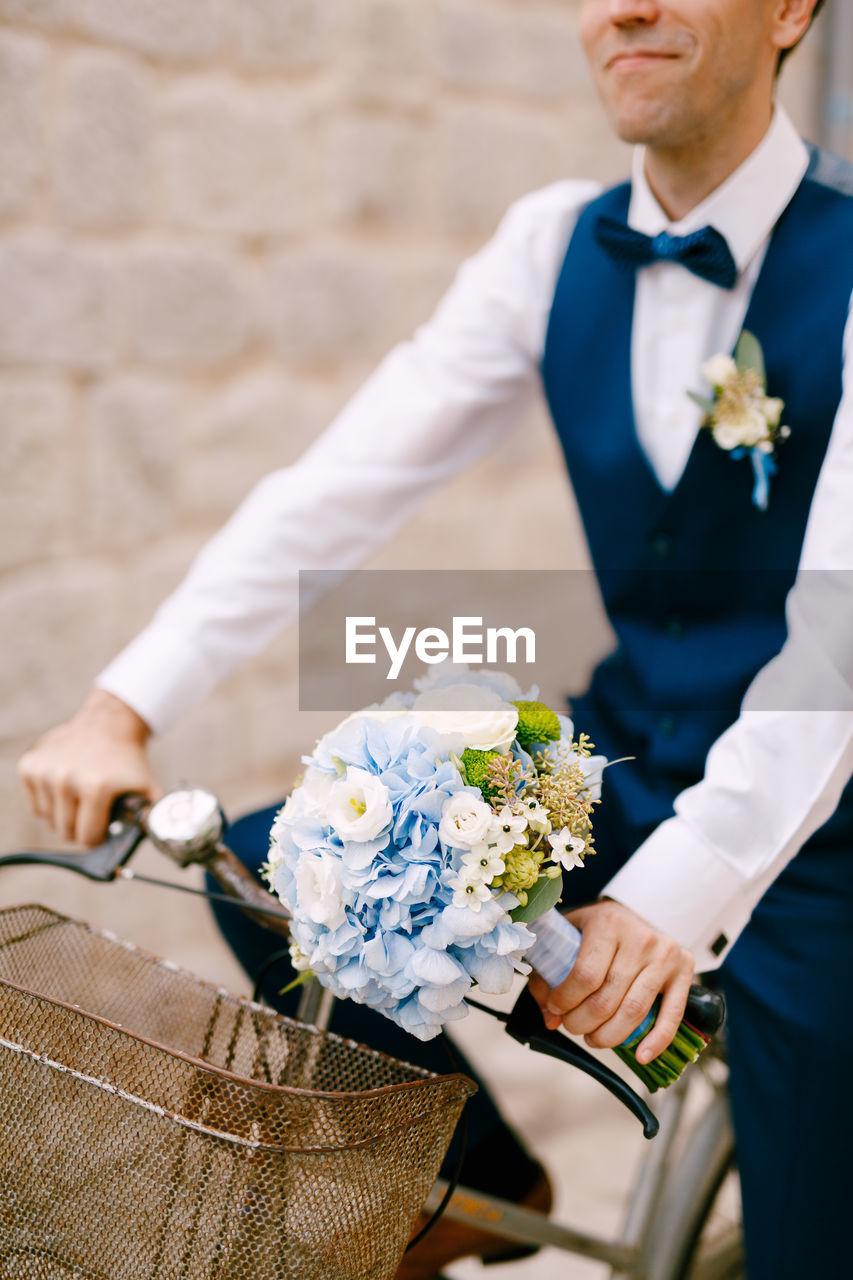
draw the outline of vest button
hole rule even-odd
[[[656,534],[652,542],[652,548],[657,556],[661,558],[665,558],[670,554],[672,545],[670,537],[665,533],[661,532]]]
[[[684,625],[681,618],[674,616],[668,619],[666,625],[666,631],[669,636],[676,639],[682,637],[684,632]]]
[[[658,720],[657,728],[660,734],[666,738],[671,738],[674,734],[676,730],[676,721],[671,715],[663,715]]]

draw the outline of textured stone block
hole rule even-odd
[[[249,291],[240,271],[240,263],[229,255],[201,248],[151,245],[127,253],[120,285],[126,308],[130,349],[142,360],[172,368],[208,366],[237,355],[246,345],[250,320]]]
[[[27,213],[31,207],[42,166],[43,140],[43,101],[45,90],[46,47],[37,39],[0,32],[0,168],[0,217],[16,217]]]
[[[189,3],[172,0],[68,0],[74,24],[78,30],[105,40],[126,45],[143,52],[168,59],[199,61],[209,58],[221,49],[224,39],[224,19],[227,0],[193,0]]]
[[[7,19],[48,28],[53,28],[63,25],[67,18],[70,6],[75,0],[0,0],[0,16]]]
[[[441,114],[438,176],[442,222],[451,231],[482,239],[489,235],[512,200],[527,192],[566,176],[566,146],[565,127],[535,115],[522,115],[505,107],[466,104],[451,107]]]
[[[180,442],[180,402],[176,390],[168,384],[143,378],[121,377],[95,387],[85,407],[86,437],[85,471],[86,485],[85,520],[92,545],[107,550],[132,547],[172,531],[176,522],[176,467]]]
[[[177,588],[196,555],[213,530],[195,527],[188,531],[184,512],[180,512],[182,519],[176,519],[164,534],[149,543],[141,543],[128,549],[124,561],[126,567],[119,593],[119,603],[122,626],[121,643],[130,639],[149,623],[159,605]]]
[[[359,0],[347,9],[346,59],[339,68],[340,86],[349,98],[365,103],[381,103],[397,108],[403,105],[422,105],[429,101],[431,87],[429,77],[433,62],[433,29],[430,5],[417,0]]]
[[[430,148],[429,136],[422,126],[389,115],[349,114],[336,119],[329,128],[325,142],[323,168],[327,203],[332,217],[343,223],[373,225],[384,228],[393,225],[405,230],[422,223],[429,215],[431,185],[428,180]]]
[[[142,218],[149,198],[150,174],[148,165],[149,109],[147,77],[132,59],[100,51],[87,51],[74,55],[64,67],[59,102],[59,122],[54,141],[53,174],[59,214],[68,224],[99,229],[131,224]]]
[[[436,67],[438,74],[448,83],[470,89],[517,94],[534,99],[560,99],[579,89],[590,90],[591,82],[578,36],[574,15],[570,12],[530,12],[526,6],[507,10],[458,0],[440,0],[437,10]]]
[[[239,90],[231,80],[209,78],[181,85],[166,98],[162,115],[158,167],[167,217],[181,226],[258,234],[294,232],[307,221],[308,157],[304,129],[290,100],[274,90]]]
[[[116,645],[116,591],[118,570],[89,560],[63,560],[5,576],[0,583],[0,632],[3,636],[3,661],[0,665],[0,704],[3,708],[4,735],[29,739],[74,712],[94,676],[107,662]]]
[[[88,368],[103,366],[114,358],[120,344],[119,319],[116,298],[110,284],[110,258],[97,250],[79,247],[45,234],[7,238],[0,246],[0,358],[12,362],[62,364]]]
[[[249,489],[269,471],[293,463],[333,416],[339,397],[323,385],[296,383],[274,369],[264,369],[245,375],[224,386],[215,386],[201,395],[189,418],[184,458],[180,475],[183,508],[215,523],[227,517]]]
[[[268,274],[270,326],[277,351],[282,359],[295,366],[334,366],[349,358],[378,357],[397,334],[395,319],[396,292],[394,260],[363,248],[357,251],[328,247],[283,254],[272,260]]]
[[[0,381],[0,525],[0,566],[12,567],[58,551],[68,530],[72,476],[72,469],[67,465],[65,452],[72,398],[68,386],[59,379],[7,374]]]
[[[316,67],[331,57],[337,50],[341,34],[343,10],[353,0],[242,0],[233,7],[231,20],[234,28],[234,49],[239,60],[248,67],[267,70],[302,71]]]

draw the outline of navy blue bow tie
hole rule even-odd
[[[726,289],[733,289],[737,280],[737,268],[727,241],[715,228],[708,226],[684,236],[672,236],[665,232],[652,237],[634,229],[622,221],[600,214],[594,225],[594,237],[618,265],[633,269],[661,261],[676,261],[698,276]]]

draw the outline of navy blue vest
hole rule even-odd
[[[671,812],[675,795],[701,778],[709,746],[737,716],[742,696],[755,673],[778,652],[785,640],[784,600],[796,574],[809,508],[841,395],[842,343],[853,284],[853,168],[815,151],[810,169],[775,228],[744,324],[762,342],[770,395],[783,398],[791,436],[778,447],[778,473],[771,479],[769,511],[758,511],[751,502],[753,471],[746,458],[737,462],[700,431],[682,477],[673,492],[662,490],[636,437],[630,375],[635,276],[616,265],[594,240],[592,226],[600,213],[625,219],[631,193],[628,184],[608,191],[582,211],[567,251],[554,298],[543,361],[544,388],[567,461],[617,649],[598,666],[588,694],[572,701],[575,721],[607,755],[637,757],[609,771],[596,844],[613,846],[611,858],[596,861],[604,878]],[[853,842],[853,792],[851,787],[821,837]],[[684,392],[700,389],[700,370],[684,369]]]

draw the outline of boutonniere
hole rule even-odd
[[[770,477],[776,473],[775,450],[777,441],[790,435],[790,428],[781,424],[784,401],[767,395],[765,364],[761,345],[753,334],[745,330],[740,335],[733,357],[723,354],[712,356],[702,367],[702,373],[713,389],[713,399],[690,391],[686,394],[703,409],[705,416],[702,425],[710,431],[716,444],[737,460],[749,456],[755,477],[752,499],[755,506],[762,511],[768,508]]]

